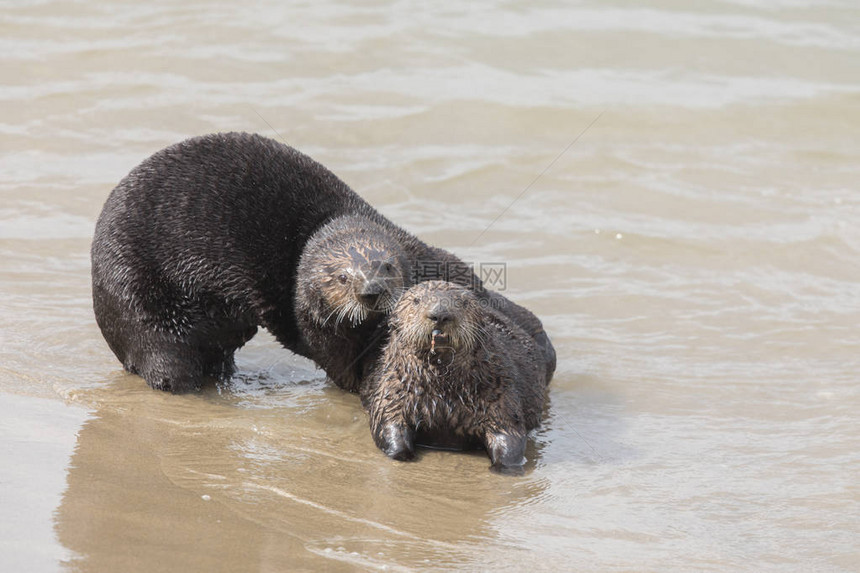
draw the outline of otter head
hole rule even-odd
[[[406,258],[396,239],[378,224],[359,216],[347,216],[333,220],[317,232],[306,245],[299,265],[297,289],[297,304],[305,306],[319,325],[331,322],[337,325],[347,320],[352,327],[361,324],[369,318],[382,317],[393,309],[408,280]]]
[[[394,334],[419,356],[428,358],[433,363],[442,363],[441,358],[447,355],[467,354],[478,344],[483,333],[482,317],[480,304],[474,293],[462,286],[442,281],[426,281],[413,286],[402,295],[395,308],[389,323]]]

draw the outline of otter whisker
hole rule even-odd
[[[348,307],[349,311],[348,313],[348,317],[350,321],[354,326],[361,323],[366,319],[368,314],[368,310],[361,304],[355,301],[351,301]]]
[[[356,305],[350,304],[348,308],[348,312],[346,313],[346,317],[349,321],[350,323],[355,324],[355,318],[357,310],[355,306]]]
[[[322,326],[326,326],[325,325],[332,316],[339,310],[336,306],[322,322]]]
[[[404,288],[397,288],[386,291],[386,295],[383,301],[383,306],[379,310],[385,314],[389,314],[393,311],[402,295],[405,290]]]
[[[427,340],[431,335],[431,331],[422,324],[408,323],[400,327],[400,329],[406,341],[407,340],[412,347],[421,348],[425,346]]]
[[[476,344],[479,337],[478,327],[475,323],[468,322],[462,325],[462,336],[463,342],[465,347],[472,348]]]
[[[334,326],[338,326],[343,320],[346,316],[349,310],[349,305],[344,305],[340,307],[339,306],[339,310]]]

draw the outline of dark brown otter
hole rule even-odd
[[[110,348],[128,371],[140,375],[154,388],[178,392],[196,390],[208,378],[228,378],[234,370],[233,353],[265,326],[284,347],[316,360],[339,385],[355,391],[361,375],[362,352],[374,350],[366,332],[374,331],[384,311],[382,294],[371,300],[382,276],[399,274],[403,284],[438,277],[421,274],[421,261],[441,262],[444,269],[466,267],[454,255],[426,244],[385,218],[325,167],[286,145],[254,134],[226,133],[192,138],[159,151],[131,171],[110,194],[97,223],[92,248],[93,301],[96,320]],[[377,278],[350,276],[351,292],[362,304],[319,324],[313,312],[325,312],[308,297],[295,303],[297,282],[307,286],[309,282],[297,279],[298,264],[308,242],[319,232],[318,243],[325,243],[328,231],[323,230],[332,220],[351,217],[340,222],[354,232],[355,253],[366,252],[351,262],[353,270],[382,261],[368,250],[383,243],[381,252],[397,253]],[[445,277],[480,290],[481,282],[470,272]],[[336,338],[351,330],[365,345],[341,344]],[[369,243],[362,244],[362,228],[374,229]],[[323,270],[335,259],[315,258],[311,250],[308,258],[321,261]],[[332,306],[346,309],[343,298]],[[327,354],[330,347],[339,349],[336,356]]]
[[[416,283],[435,278],[427,275],[420,262],[410,259],[403,247],[403,239],[393,235],[389,229],[363,217],[350,215],[335,219],[316,232],[307,243],[301,257],[296,277],[295,313],[301,334],[302,352],[322,367],[334,383],[348,391],[359,392],[364,379],[377,360],[387,333],[383,319],[393,309],[403,291]],[[555,368],[555,351],[540,322],[534,314],[497,293],[478,288],[475,292],[482,302],[507,316],[534,338],[544,357],[548,382]],[[437,262],[450,263],[452,269],[462,262],[452,255],[442,251],[433,254]]]
[[[372,435],[377,446],[395,460],[413,459],[415,443],[448,448],[466,448],[482,446],[487,450],[494,470],[515,473],[522,470],[528,431],[539,425],[546,399],[548,380],[548,359],[532,335],[468,289],[448,282],[428,281],[414,286],[404,293],[388,320],[390,335],[379,360],[362,389],[362,401],[369,414]]]
[[[313,235],[303,251],[298,267],[295,300],[295,310],[305,354],[319,364],[339,387],[356,393],[368,367],[376,358],[384,332],[378,328],[382,320],[394,307],[401,294],[411,283],[410,261],[397,240],[387,229],[365,218],[348,216],[333,220]]]

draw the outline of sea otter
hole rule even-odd
[[[385,332],[380,326],[382,320],[394,307],[401,294],[417,277],[410,260],[398,241],[386,228],[363,217],[349,215],[334,219],[319,230],[309,239],[301,256],[297,272],[294,307],[302,346],[302,354],[312,359],[324,369],[331,380],[341,388],[357,393],[369,366],[373,364]]]
[[[466,288],[445,281],[428,281],[413,286],[402,295],[388,319],[389,337],[374,368],[362,387],[362,402],[369,415],[371,432],[377,446],[395,460],[413,459],[415,443],[447,448],[485,447],[492,462],[491,469],[507,473],[521,473],[528,432],[539,425],[547,394],[550,360],[554,368],[554,356],[547,356],[532,336],[507,316]]]
[[[327,169],[291,147],[261,136],[243,133],[223,133],[192,138],[159,151],[134,168],[111,192],[98,219],[91,251],[94,312],[98,324],[110,348],[128,371],[142,376],[151,387],[176,392],[195,391],[206,379],[230,377],[234,369],[233,353],[265,326],[283,346],[317,361],[339,386],[356,391],[375,339],[371,336],[393,299],[384,291],[438,276],[422,274],[421,261],[443,262],[438,268],[463,270],[467,266],[452,254],[426,244],[385,218]],[[348,281],[353,298],[345,315],[338,314],[345,306],[332,307],[328,322],[317,323],[314,314],[327,310],[312,306],[313,296],[296,301],[297,276],[300,260],[310,239],[321,245],[339,228],[342,240],[368,255],[339,261]],[[345,331],[362,344],[331,344],[345,353],[334,356],[325,353],[327,337],[340,337]],[[480,280],[471,272],[446,273],[444,277],[482,291]],[[323,253],[310,251],[307,258],[324,266],[335,261]],[[310,265],[306,273],[324,282]],[[334,304],[347,305],[347,298],[340,297]]]

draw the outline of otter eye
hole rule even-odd
[[[383,267],[386,272],[390,272],[393,271],[393,265],[392,265],[389,263],[385,263]]]
[[[342,283],[346,283],[348,279],[347,275],[342,273],[338,277],[339,282]]]

